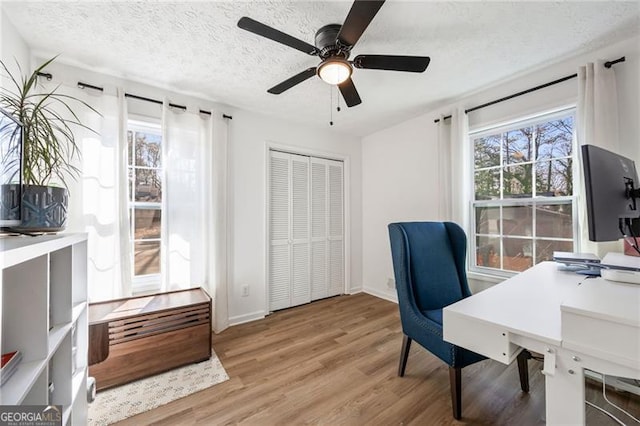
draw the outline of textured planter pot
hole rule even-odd
[[[58,232],[64,230],[67,218],[68,192],[65,188],[46,186],[28,185],[24,185],[22,197],[22,220],[20,225],[16,229],[28,232]]]
[[[4,184],[0,186],[0,226],[8,226],[13,227],[20,224],[20,215],[21,185],[17,184]]]

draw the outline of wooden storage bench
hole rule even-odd
[[[211,355],[211,298],[202,288],[192,289],[90,304],[89,309],[89,375],[95,378],[97,391],[119,385],[181,366],[209,359]]]

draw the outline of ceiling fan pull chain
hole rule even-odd
[[[333,126],[333,86],[329,86],[330,98],[330,123],[329,121],[330,126]]]

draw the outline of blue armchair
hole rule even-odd
[[[403,377],[411,343],[414,340],[434,355],[449,365],[449,371],[453,416],[456,420],[461,418],[461,368],[485,359],[482,355],[454,345],[443,340],[442,308],[471,295],[467,282],[465,263],[466,251],[466,234],[457,224],[450,222],[405,222],[388,225],[401,322],[404,333],[399,365],[398,375]],[[531,355],[523,350],[518,357],[521,387],[524,392],[529,391],[527,360]]]

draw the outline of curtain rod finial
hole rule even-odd
[[[627,57],[623,56],[618,59],[612,61],[608,61],[604,63],[605,68],[610,68],[614,65],[621,62],[625,62]]]

